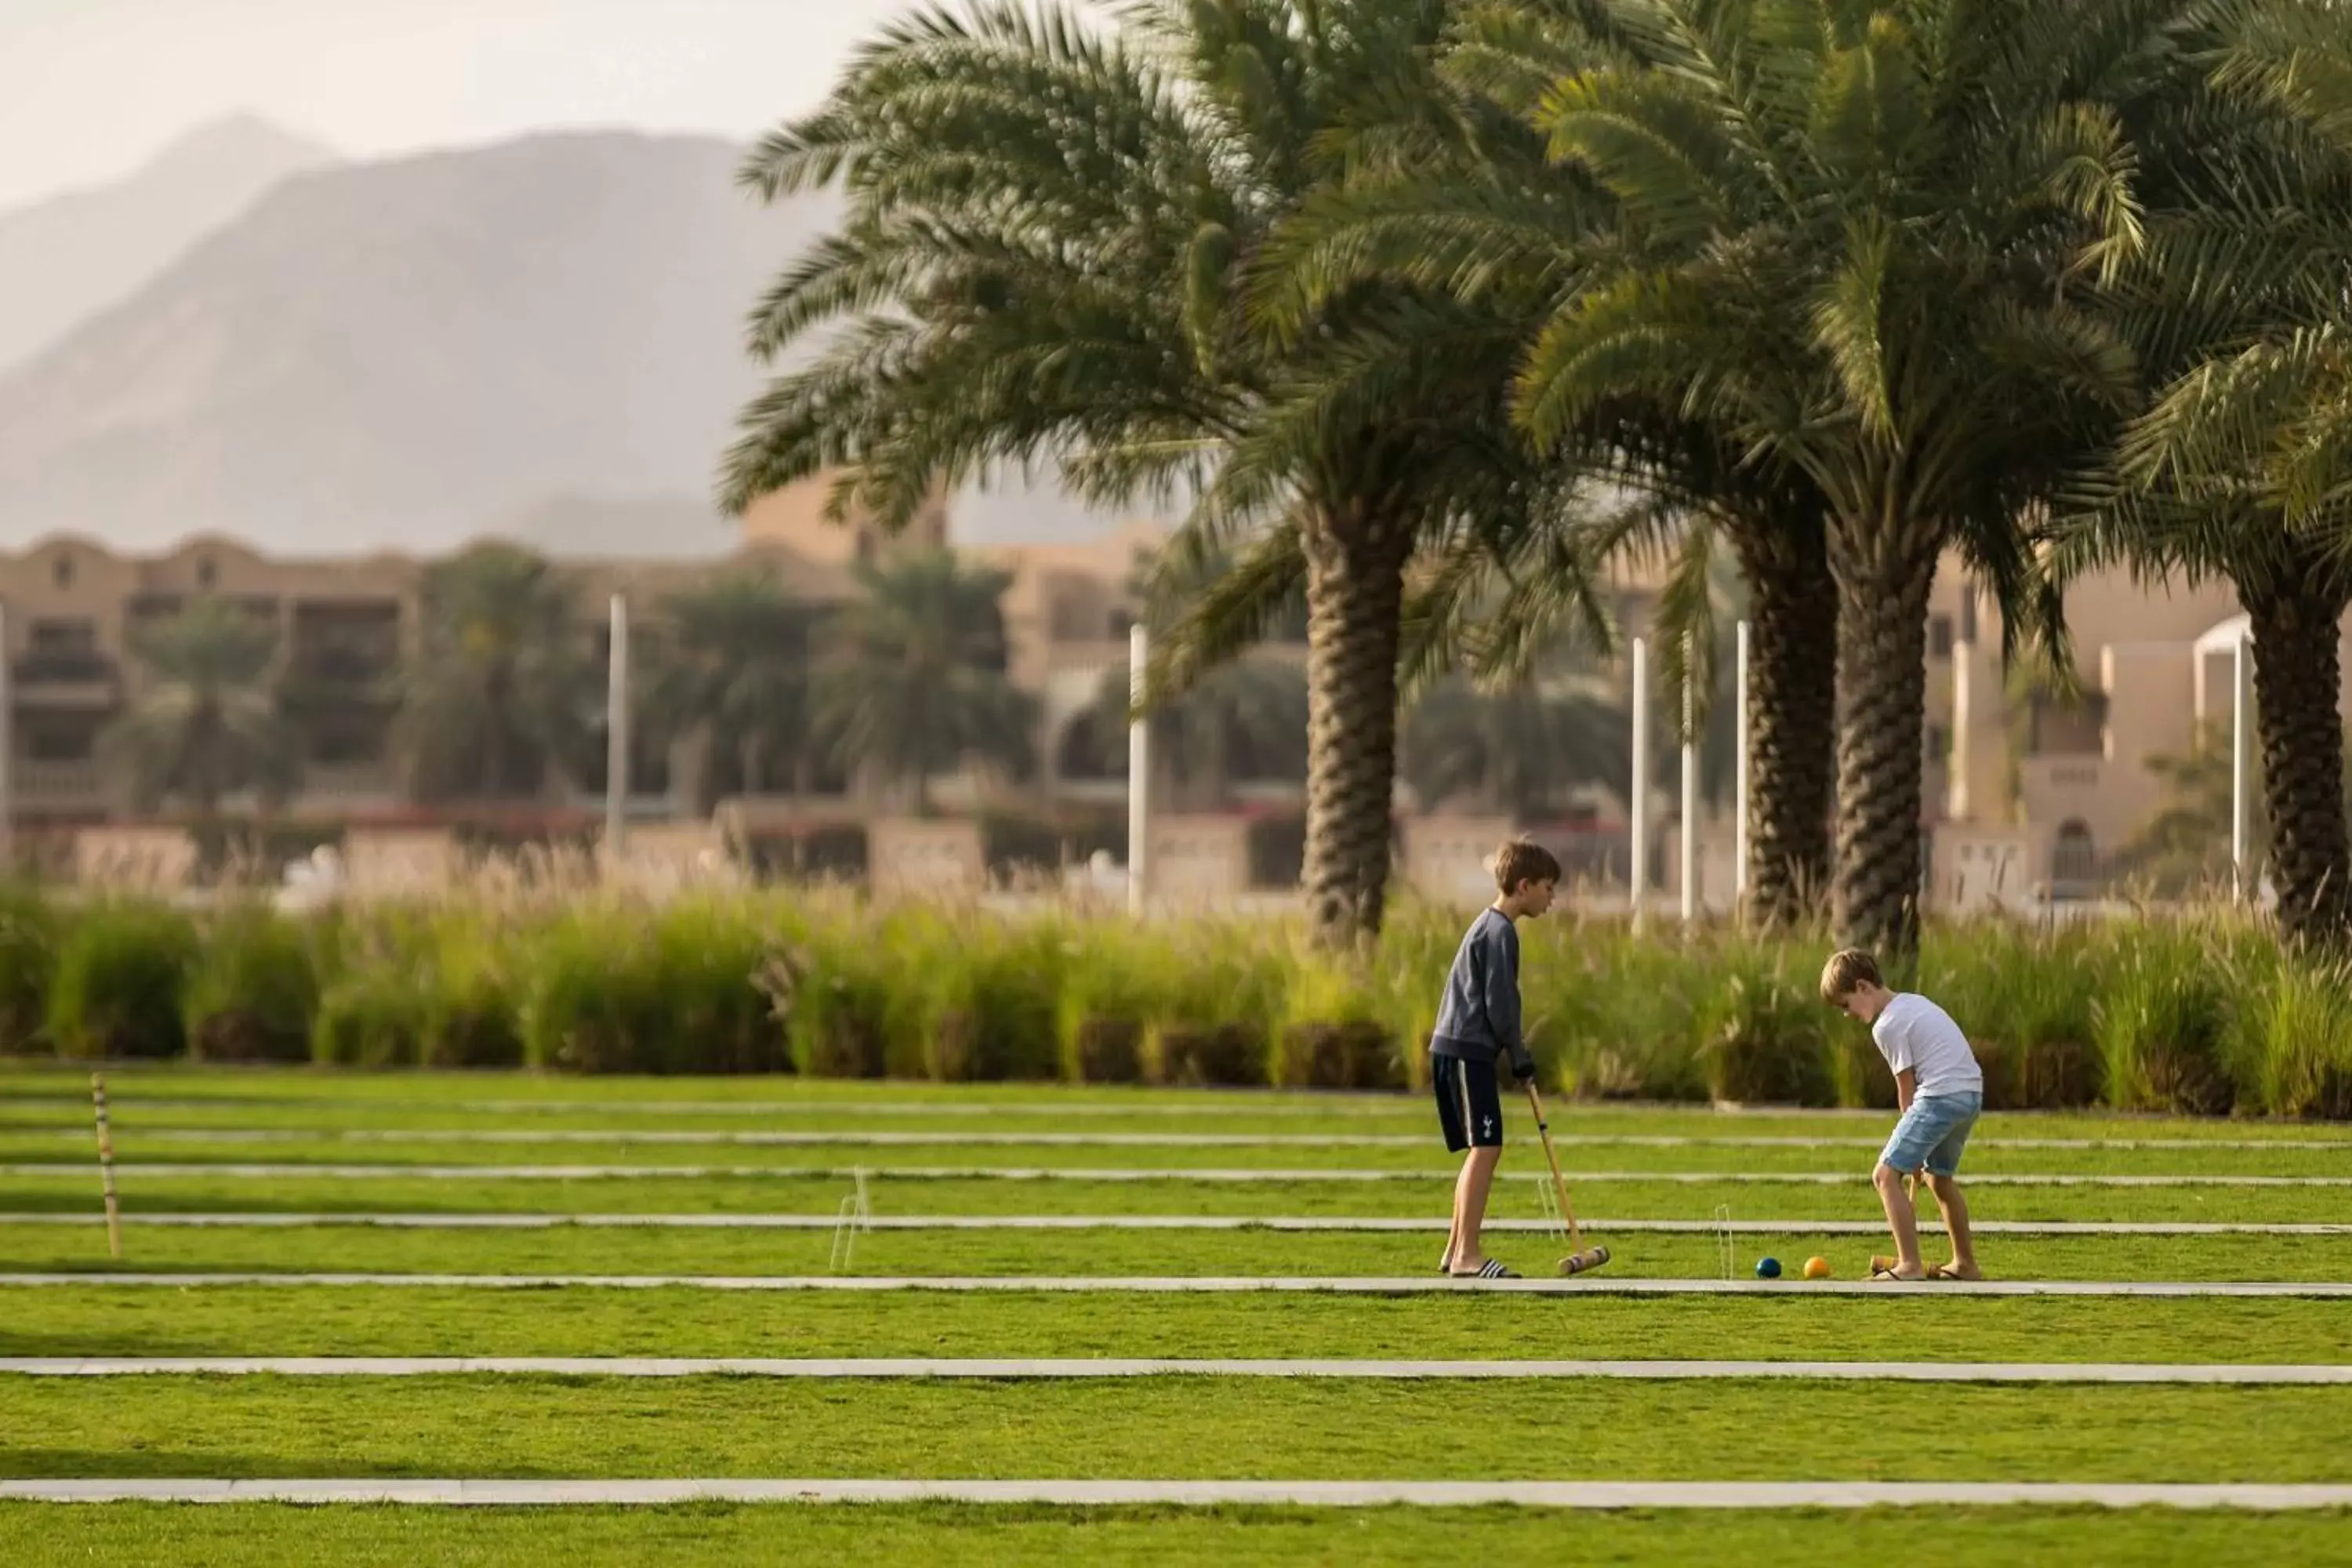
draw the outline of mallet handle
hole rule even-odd
[[[1540,1140],[1554,1183],[1560,1209],[1570,1229],[1572,1247],[1578,1252],[1584,1250],[1580,1226],[1571,1205],[1538,1093],[1531,1079],[1524,1085],[1538,1125]]]

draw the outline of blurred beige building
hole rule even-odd
[[[391,554],[336,559],[269,558],[229,539],[200,536],[161,556],[121,556],[92,539],[59,534],[0,557],[0,590],[10,682],[9,778],[14,816],[27,826],[90,824],[127,815],[126,781],[103,775],[98,737],[139,699],[149,678],[132,649],[138,627],[170,618],[196,596],[225,598],[276,626],[288,716],[303,742],[303,784],[289,814],[313,819],[395,820],[415,816],[394,743],[394,677],[419,637],[420,595],[428,560]],[[1107,672],[1126,668],[1134,607],[1129,587],[1139,556],[1160,537],[1139,524],[1085,543],[995,547],[970,552],[1010,576],[1004,602],[1011,678],[1040,700],[1040,776],[1007,792],[1024,804],[1083,804],[1116,808],[1125,786],[1107,764],[1092,711]],[[823,519],[823,486],[811,483],[769,497],[747,518],[738,552],[719,563],[564,562],[593,654],[601,660],[608,648],[607,599],[620,592],[641,616],[675,590],[727,571],[766,571],[811,604],[837,604],[856,592],[855,565],[896,550],[940,546],[947,539],[947,506],[933,507],[897,541]],[[673,816],[696,797],[696,747],[683,743],[666,755],[640,756],[633,769],[631,813],[644,817]],[[881,791],[845,784],[822,798],[791,803],[794,816],[864,821],[890,808]],[[936,793],[950,806],[979,806],[992,788],[977,779],[947,779]],[[593,791],[553,783],[541,806],[589,810],[601,801],[601,779]]]
[[[1971,906],[2084,896],[2105,880],[2119,853],[2168,802],[2165,784],[2150,763],[2190,755],[2200,743],[2227,746],[2235,708],[2235,652],[2247,624],[2228,583],[2146,587],[2119,571],[2078,583],[2067,595],[2066,610],[2084,701],[2057,701],[2005,675],[2000,659],[2001,621],[1990,597],[1974,587],[1956,560],[1948,560],[1930,598],[1927,809],[1937,827],[1931,888],[1938,902]],[[2352,713],[2350,691],[2338,700]]]

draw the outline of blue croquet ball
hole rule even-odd
[[[1755,1268],[1756,1275],[1761,1279],[1776,1279],[1781,1275],[1781,1265],[1776,1258],[1766,1257],[1759,1259]]]

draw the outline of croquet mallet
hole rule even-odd
[[[1558,1272],[1565,1276],[1574,1276],[1598,1268],[1610,1261],[1611,1254],[1606,1245],[1585,1247],[1554,1148],[1538,1089],[1531,1079],[1525,1085],[1550,1173],[1554,1181],[1560,1211],[1570,1229],[1573,1252],[1559,1260]]]

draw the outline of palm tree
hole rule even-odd
[[[1678,687],[1685,634],[1704,652],[1711,644],[1688,590],[1726,546],[1751,584],[1750,787],[1747,915],[1770,925],[1797,921],[1827,881],[1834,731],[1836,595],[1827,570],[1824,500],[1804,473],[1786,462],[1760,461],[1742,439],[1680,400],[1615,399],[1593,412],[1563,460],[1607,471],[1650,506],[1604,507],[1546,523],[1566,540],[1520,540],[1504,619],[1474,626],[1525,649],[1540,644],[1562,611],[1574,609],[1589,573],[1620,556],[1672,558],[1674,573],[1656,626],[1668,685]],[[1619,248],[1619,216],[1611,199],[1578,169],[1551,163],[1542,137],[1486,132],[1463,166],[1377,169],[1340,194],[1318,199],[1286,228],[1286,266],[1272,272],[1269,311],[1281,321],[1343,289],[1401,284],[1441,294],[1465,309],[1521,318],[1526,338],[1579,299]],[[1588,6],[1497,3],[1459,8],[1442,68],[1454,87],[1506,115],[1522,133],[1559,77],[1628,53]],[[1487,680],[1526,673],[1487,670]]]
[[[510,545],[481,544],[428,569],[423,584],[419,657],[404,676],[401,729],[421,797],[509,798],[536,794],[551,772],[561,773],[583,763],[600,690],[582,638],[572,591],[546,559]]]
[[[771,196],[840,180],[851,198],[846,224],[778,284],[755,317],[754,349],[772,358],[821,322],[851,317],[814,367],[783,377],[748,413],[725,489],[734,509],[781,484],[838,468],[837,508],[866,507],[887,527],[904,523],[940,485],[982,479],[1004,463],[1056,462],[1076,490],[1104,502],[1192,485],[1200,497],[1184,552],[1236,561],[1161,662],[1171,687],[1233,650],[1265,624],[1263,595],[1305,588],[1310,706],[1306,887],[1318,933],[1339,942],[1378,929],[1389,868],[1400,629],[1406,565],[1425,542],[1467,531],[1507,531],[1551,505],[1557,488],[1509,432],[1503,396],[1517,329],[1429,293],[1360,289],[1318,301],[1297,329],[1263,320],[1252,287],[1283,219],[1366,168],[1423,160],[1454,147],[1481,116],[1434,79],[1445,0],[1138,0],[1121,34],[1099,35],[1070,10],[998,4],[925,13],[888,28],[859,56],[824,109],[767,139],[747,177]]]
[[[303,759],[299,738],[281,719],[274,673],[278,638],[276,626],[221,600],[198,599],[172,619],[131,632],[132,650],[147,668],[148,682],[132,707],[100,734],[100,755],[107,767],[127,780],[136,808],[152,813],[168,797],[178,796],[206,824],[216,821],[225,795],[249,788],[268,805],[282,802],[299,784]]]
[[[2147,249],[2111,289],[2116,320],[2142,354],[2153,398],[2063,533],[2063,570],[2127,561],[2146,575],[2229,580],[2251,622],[2258,726],[2281,925],[2291,933],[2339,940],[2352,934],[2352,844],[2345,810],[2339,627],[2352,595],[2352,301],[2347,301],[2342,261],[2352,234],[2352,51],[2339,7],[2285,2],[2220,10],[2222,28],[2192,35],[2192,68],[2217,57],[2222,65],[2211,82],[2185,68],[2174,89],[2130,105],[2149,207]]]
[[[1621,397],[1697,411],[1745,451],[1803,475],[1824,501],[1827,560],[1837,590],[1838,763],[1833,919],[1842,936],[1906,956],[1915,946],[1920,875],[1926,602],[1940,556],[1953,547],[2008,605],[2024,605],[2032,578],[2030,541],[2017,521],[2104,432],[2133,394],[2133,358],[2068,280],[2118,267],[2139,239],[2129,150],[2113,114],[2085,95],[2138,69],[2149,24],[2137,0],[1892,0],[1831,7],[1784,0],[1593,0],[1613,60],[1556,79],[1535,116],[1558,154],[1605,187],[1622,216],[1612,257],[1538,340],[1518,384],[1519,416],[1540,442],[1570,436]]]
[[[656,739],[694,735],[707,751],[698,816],[707,813],[723,778],[744,793],[757,795],[777,782],[790,782],[797,795],[806,795],[815,762],[810,647],[814,613],[770,574],[737,571],[671,595],[657,629],[643,706],[650,730]]]
[[[1307,690],[1303,670],[1278,658],[1243,657],[1215,666],[1179,693],[1147,702],[1153,759],[1179,786],[1211,787],[1223,792],[1237,782],[1303,779],[1307,770]],[[1134,715],[1129,670],[1115,668],[1106,672],[1097,692],[1090,727],[1104,743],[1102,762],[1112,777],[1126,777],[1128,766],[1127,733]]]
[[[1017,775],[1033,763],[1035,703],[1005,675],[1007,649],[1000,602],[1009,579],[1000,572],[963,569],[950,552],[937,550],[856,569],[863,594],[840,612],[841,641],[846,651],[820,668],[815,686],[815,725],[843,766],[913,786],[919,811],[930,812],[929,785],[936,776],[973,762],[991,763]]]

